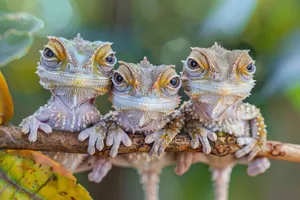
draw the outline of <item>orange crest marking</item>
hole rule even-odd
[[[49,41],[47,45],[45,45],[45,48],[48,48],[52,50],[55,55],[56,55],[59,60],[66,60],[67,56],[67,53],[65,48],[63,44],[60,40],[55,37],[48,37],[49,39]]]
[[[107,42],[103,44],[98,48],[93,56],[94,61],[96,62],[100,65],[105,65],[107,64],[105,59],[108,55],[116,53],[112,51],[111,44],[113,43],[109,43]]]

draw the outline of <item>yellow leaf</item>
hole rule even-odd
[[[14,109],[12,98],[7,85],[6,81],[1,72],[0,73],[0,124],[7,124],[9,120],[13,117]]]
[[[76,183],[76,178],[70,173],[68,171],[52,160],[44,155],[38,152],[26,150],[6,150],[4,151],[0,151],[0,199],[34,199],[61,200],[90,200],[92,199],[89,194],[81,185]]]

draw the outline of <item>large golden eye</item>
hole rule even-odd
[[[177,88],[180,84],[180,80],[179,77],[175,77],[170,80],[170,84],[173,88]]]

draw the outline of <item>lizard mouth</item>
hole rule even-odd
[[[191,96],[198,95],[209,94],[213,94],[223,96],[235,96],[239,98],[245,98],[250,95],[250,93],[256,82],[252,81],[247,83],[234,84],[226,82],[224,83],[214,82],[207,80],[194,80],[192,81],[187,81],[185,84],[187,87]]]
[[[142,97],[122,96],[116,96],[112,94],[111,93],[110,98],[110,99],[113,103],[113,107],[118,110],[126,110],[133,109],[151,112],[156,112],[167,113],[173,110],[177,107],[180,102],[180,99],[171,99],[173,100],[163,98],[151,97]]]
[[[90,89],[95,90],[101,93],[105,93],[109,90],[111,83],[111,77],[106,77],[98,75],[90,75],[86,74],[74,73],[75,74],[61,72],[44,70],[40,68],[39,67],[36,73],[39,75],[40,79],[40,83],[47,89],[51,89],[57,87],[69,87]]]

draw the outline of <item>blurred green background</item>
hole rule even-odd
[[[49,100],[50,94],[39,85],[39,80],[35,72],[39,56],[39,51],[47,42],[46,36],[51,35],[72,38],[79,32],[84,39],[108,41],[114,42],[113,46],[119,60],[137,63],[145,56],[154,64],[175,64],[179,73],[182,68],[181,60],[185,59],[190,51],[189,47],[194,46],[209,47],[216,41],[228,49],[251,49],[251,54],[255,59],[258,70],[256,74],[257,84],[252,95],[247,101],[260,107],[268,125],[269,139],[300,144],[300,11],[300,0],[243,0],[218,0],[208,1],[190,0],[186,1],[178,0],[167,1],[149,0],[88,0],[84,1],[76,0],[32,0],[28,1],[6,0],[0,0],[0,13],[15,12],[28,12],[44,20],[46,26],[36,34],[33,45],[26,56],[13,62],[1,69],[6,78],[13,96],[15,105],[15,115],[12,123],[17,126],[22,119],[31,114]],[[254,178],[248,177],[245,166],[238,166],[234,168],[230,187],[230,200],[271,199],[300,199],[300,164],[272,161],[272,167],[264,174]],[[173,166],[164,169],[161,176],[160,193],[160,199],[186,200],[203,199],[213,199],[213,194],[208,166],[201,164],[195,164],[188,173],[180,177],[173,174]],[[108,175],[101,184],[88,183],[87,174],[81,174],[77,176],[81,184],[88,189],[94,199],[113,200],[136,200],[144,198],[136,171],[132,169],[126,169],[114,168]],[[103,114],[107,113],[111,105],[105,95],[97,99],[98,107]],[[184,100],[188,100],[186,95],[181,91]]]

